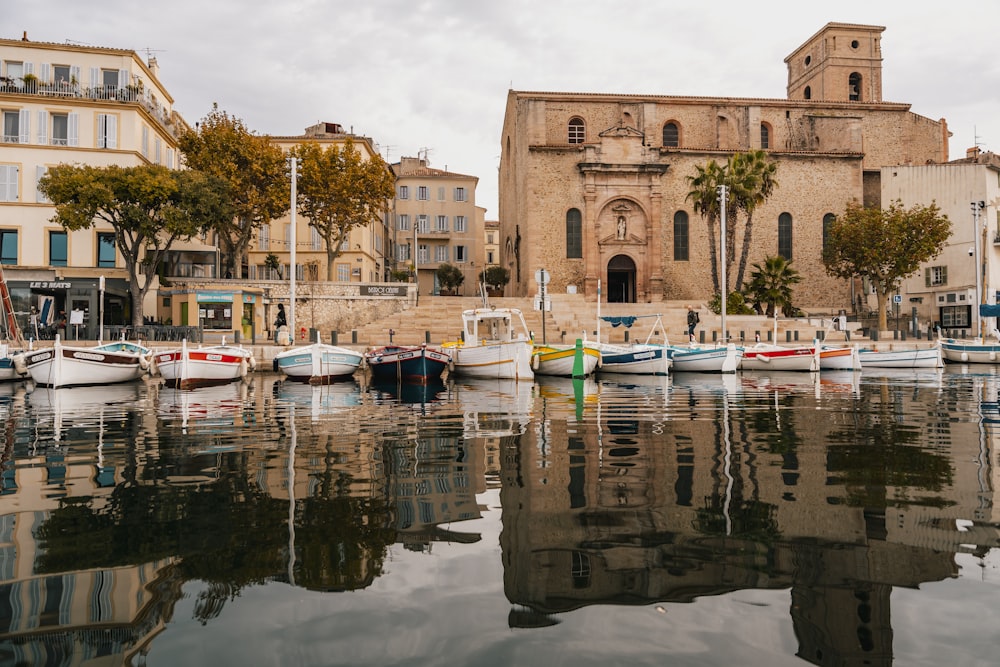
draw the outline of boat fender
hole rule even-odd
[[[532,370],[537,371],[539,367],[539,356],[540,355],[536,354],[532,356],[532,359],[531,364]]]
[[[138,358],[138,364],[140,368],[144,371],[148,371],[150,364],[150,360],[148,356],[144,355],[140,355]]]
[[[248,358],[249,369],[251,372],[256,371],[257,365],[256,360],[254,356],[250,355]]]
[[[17,354],[12,357],[12,361],[15,369],[18,374],[23,375],[27,375],[28,371],[24,355],[22,354]]]
[[[245,378],[247,374],[248,364],[247,359],[244,357],[240,362],[240,376]]]
[[[963,351],[960,356],[961,361],[964,362],[968,362],[969,357],[967,352]]]
[[[150,356],[149,362],[148,369],[150,376],[155,376],[159,375],[159,370],[155,354]]]
[[[768,356],[764,355],[758,354],[754,356],[756,360],[766,363],[769,363],[771,359]]]

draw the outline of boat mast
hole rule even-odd
[[[0,305],[3,309],[9,338],[16,346],[23,347],[24,343],[24,339],[21,331],[16,319],[6,279],[2,267],[0,267]]]
[[[975,336],[981,340],[985,339],[982,328],[983,328],[982,318],[980,314],[980,307],[983,302],[983,264],[981,260],[981,249],[980,236],[985,233],[985,227],[980,230],[980,212],[985,206],[985,201],[975,201],[971,203],[974,222],[974,254],[976,285],[976,296],[973,317]]]

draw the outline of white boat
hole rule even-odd
[[[251,351],[240,346],[226,345],[224,339],[221,345],[190,347],[184,339],[180,348],[159,352],[154,355],[154,371],[161,375],[168,386],[182,389],[228,383],[246,377],[247,373],[255,369],[256,363]]]
[[[861,366],[858,352],[856,347],[851,346],[843,347],[822,346],[820,349],[820,371],[835,370],[860,370]]]
[[[15,367],[14,358],[17,354],[10,351],[8,344],[4,343],[0,343],[0,383],[17,381],[25,379],[26,373],[21,372]]]
[[[944,361],[955,363],[971,363],[996,364],[1000,358],[1000,343],[988,343],[981,339],[965,340],[948,339],[938,340]]]
[[[137,343],[126,341],[118,341],[91,347],[63,345],[58,334],[52,347],[21,353],[15,356],[15,365],[23,364],[33,381],[38,385],[58,388],[74,386],[115,384],[136,380],[146,372],[150,365],[153,354],[151,350]]]
[[[283,374],[290,380],[315,384],[323,384],[351,378],[363,362],[364,354],[349,349],[319,342],[308,345],[290,348],[275,355],[274,360],[275,369]]]
[[[794,371],[802,371],[806,372],[819,370],[819,361],[816,346],[809,346],[787,347],[761,342],[749,347],[744,348],[740,366],[741,370]]]
[[[671,349],[666,343],[665,329],[659,314],[652,316],[602,317],[598,314],[597,335],[600,342],[601,321],[606,322],[616,327],[622,325],[630,328],[636,320],[645,317],[655,317],[655,320],[643,342],[612,343],[603,341],[596,344],[601,352],[600,372],[611,374],[667,375],[671,367]],[[650,343],[653,336],[658,334],[663,343]]]
[[[558,345],[534,344],[532,356],[532,366],[537,375],[560,377],[576,377],[581,378],[588,377],[595,372],[602,360],[602,353],[597,345],[593,342],[578,340],[579,345]]]
[[[863,370],[869,368],[938,368],[943,365],[941,348],[937,346],[930,348],[892,350],[892,351],[859,350],[859,358]]]
[[[723,346],[671,346],[671,364],[672,372],[721,373],[734,373],[739,368],[743,353],[743,348],[730,344]]]
[[[496,379],[533,380],[534,374],[531,363],[533,344],[521,311],[514,308],[483,307],[464,311],[462,315],[463,321],[463,340],[446,343],[441,347],[453,357],[453,373],[460,377]]]

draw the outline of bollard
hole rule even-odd
[[[739,333],[739,338],[741,342],[741,343],[745,341],[745,332],[741,330]]]
[[[358,334],[357,335],[357,330],[352,330],[352,344],[357,344]]]
[[[626,344],[629,343],[629,333],[631,333],[627,330],[625,331],[624,332],[624,341]]]
[[[895,340],[899,340],[899,334],[900,334],[899,330],[893,330],[893,339]]]
[[[825,339],[825,331],[821,330],[817,330],[815,338],[820,341],[826,340]]]
[[[905,330],[901,330],[900,333],[900,340],[902,341],[906,341],[906,332]]]
[[[430,331],[425,331],[425,343],[429,345],[431,342],[431,335]]]
[[[849,330],[845,330],[845,337],[846,341],[850,342],[850,332]]]
[[[240,344],[241,340],[241,331],[237,329],[233,331],[233,344],[238,345]]]
[[[334,330],[335,331],[331,331],[331,344],[336,345],[338,344],[338,332]]]
[[[794,341],[797,342],[799,341],[799,332],[800,331],[796,330],[794,332]]]
[[[773,331],[768,329],[767,334],[767,342],[777,342],[772,340],[773,336]]]
[[[705,331],[703,330],[701,331],[700,332],[700,341],[703,345],[705,342]]]
[[[307,342],[311,343],[319,341],[318,332],[317,328],[310,327],[308,331],[308,335],[309,337]]]
[[[718,338],[718,332],[717,332],[713,330],[712,333],[712,342],[715,343],[717,342]]]
[[[878,341],[879,339],[879,332],[877,328],[871,328],[869,333],[872,341]]]
[[[790,331],[786,331],[786,342],[791,342],[792,338],[792,332]]]

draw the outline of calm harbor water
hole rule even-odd
[[[698,375],[648,378],[621,376],[582,381],[539,379],[533,384],[458,380],[430,388],[371,387],[362,380],[321,387],[285,383],[261,373],[248,382],[183,392],[149,382],[111,387],[50,390],[19,385],[0,387],[3,440],[0,497],[0,665],[804,665],[994,665],[1000,613],[1000,509],[997,504],[1000,378],[991,368],[949,367],[942,372]]]

